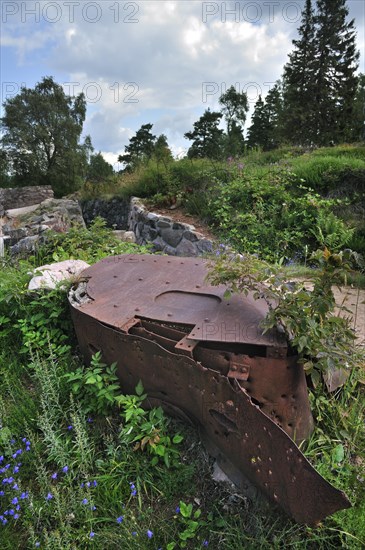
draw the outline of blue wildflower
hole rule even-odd
[[[124,518],[124,516],[119,516],[116,520],[118,524],[122,523]]]
[[[82,500],[82,504],[88,504],[88,500],[89,499],[85,498]]]
[[[46,500],[50,500],[54,498],[53,497],[52,493],[49,492],[46,497]]]
[[[52,479],[57,479],[58,475],[57,471],[56,473],[55,471],[51,476]]]
[[[90,538],[93,538],[95,535],[95,533],[91,531],[89,535]]]
[[[67,465],[63,467],[62,470],[65,474],[66,473],[68,472],[68,466]]]
[[[74,426],[70,425],[66,428],[70,431],[74,428],[72,427]]]
[[[153,532],[151,530],[147,530],[147,536],[150,540],[153,536]]]

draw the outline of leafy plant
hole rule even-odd
[[[352,251],[333,253],[326,248],[313,254],[311,259],[318,263],[320,269],[316,270],[313,277],[313,289],[307,288],[302,284],[290,284],[280,272],[280,266],[275,268],[261,264],[255,257],[247,256],[242,260],[236,256],[225,254],[218,256],[209,277],[212,284],[227,284],[227,294],[234,292],[247,294],[249,290],[254,291],[255,298],[264,298],[268,305],[268,313],[262,325],[264,331],[275,327],[284,332],[290,343],[298,352],[307,374],[311,374],[314,385],[319,382],[320,374],[324,375],[330,386],[330,381],[337,370],[342,369],[343,376],[346,377],[350,368],[354,363],[353,344],[355,337],[347,317],[340,317],[334,314],[335,301],[332,286],[341,283],[343,276],[354,257]]]
[[[167,433],[168,420],[165,416],[161,407],[153,408],[148,411],[142,408],[142,403],[146,400],[147,396],[144,391],[141,381],[140,380],[135,389],[137,395],[121,395],[116,398],[117,403],[122,406],[122,414],[124,421],[124,425],[119,435],[121,441],[128,443],[135,443],[134,449],[143,451],[146,450],[153,455],[151,463],[155,466],[161,458],[167,467],[178,465],[178,460],[179,453],[176,447],[183,439],[182,435],[177,434],[171,438]]]
[[[85,413],[91,412],[106,416],[115,404],[120,390],[120,386],[116,374],[116,362],[109,366],[102,362],[101,352],[96,352],[91,359],[91,363],[89,367],[82,366],[77,368],[74,372],[67,373],[63,376],[71,386],[72,393],[77,396],[82,404]]]

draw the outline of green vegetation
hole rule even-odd
[[[247,152],[246,156],[238,159],[230,158],[226,161],[215,161],[206,158],[188,159],[163,163],[153,159],[140,165],[136,172],[120,175],[118,183],[113,182],[111,190],[126,197],[133,195],[148,199],[152,206],[170,206],[177,203],[189,213],[197,216],[208,223],[219,239],[229,244],[240,252],[257,254],[263,259],[276,262],[283,258],[285,263],[306,263],[309,255],[321,245],[320,231],[338,233],[338,239],[348,238],[342,244],[361,254],[365,255],[365,226],[363,222],[365,211],[365,145],[355,144],[307,150],[302,148],[285,147],[263,152],[256,150]],[[331,219],[331,227],[325,223],[325,218]]]
[[[83,254],[83,258],[91,262],[113,253],[138,252],[138,246],[117,242],[99,221],[86,232],[75,230],[66,235],[55,235],[52,241],[34,257],[14,264],[6,257],[0,267],[0,460],[0,541],[3,550],[36,548],[69,549],[192,549],[208,547],[213,549],[332,548],[362,549],[365,543],[365,493],[363,480],[365,475],[364,384],[360,350],[353,347],[342,350],[350,361],[349,376],[343,388],[330,396],[319,379],[309,393],[317,428],[303,450],[322,475],[349,494],[353,507],[328,518],[315,529],[295,525],[279,510],[262,499],[254,502],[234,494],[228,487],[216,484],[211,478],[211,462],[203,451],[197,434],[189,427],[168,419],[159,408],[146,410],[140,406],[148,399],[139,383],[135,395],[120,395],[116,386],[114,365],[104,365],[100,354],[94,356],[90,368],[84,367],[78,353],[69,314],[65,291],[60,289],[35,295],[26,291],[31,269],[47,261]],[[304,309],[300,316],[304,324],[313,316]],[[327,318],[323,310],[320,314],[323,321]],[[230,277],[237,282],[237,272]]]

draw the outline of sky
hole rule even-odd
[[[232,2],[189,0],[90,1],[86,0],[35,1],[1,0],[0,56],[1,103],[19,93],[21,86],[32,87],[45,76],[51,76],[71,95],[85,94],[88,108],[82,136],[90,134],[94,147],[118,170],[117,158],[142,124],[152,123],[154,135],[165,134],[176,158],[185,154],[191,143],[183,137],[208,107],[219,110],[218,97],[233,84],[238,91],[248,94],[251,113],[260,93],[264,97],[280,76],[300,24],[304,1],[265,0]],[[355,19],[358,48],[361,52],[360,70],[365,73],[365,3],[361,0],[348,0],[349,17]]]

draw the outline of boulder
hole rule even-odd
[[[83,260],[66,260],[64,261],[42,266],[35,270],[35,275],[29,283],[28,288],[30,290],[36,290],[44,288],[53,289],[62,281],[76,281],[84,269],[85,270],[90,265]]]

